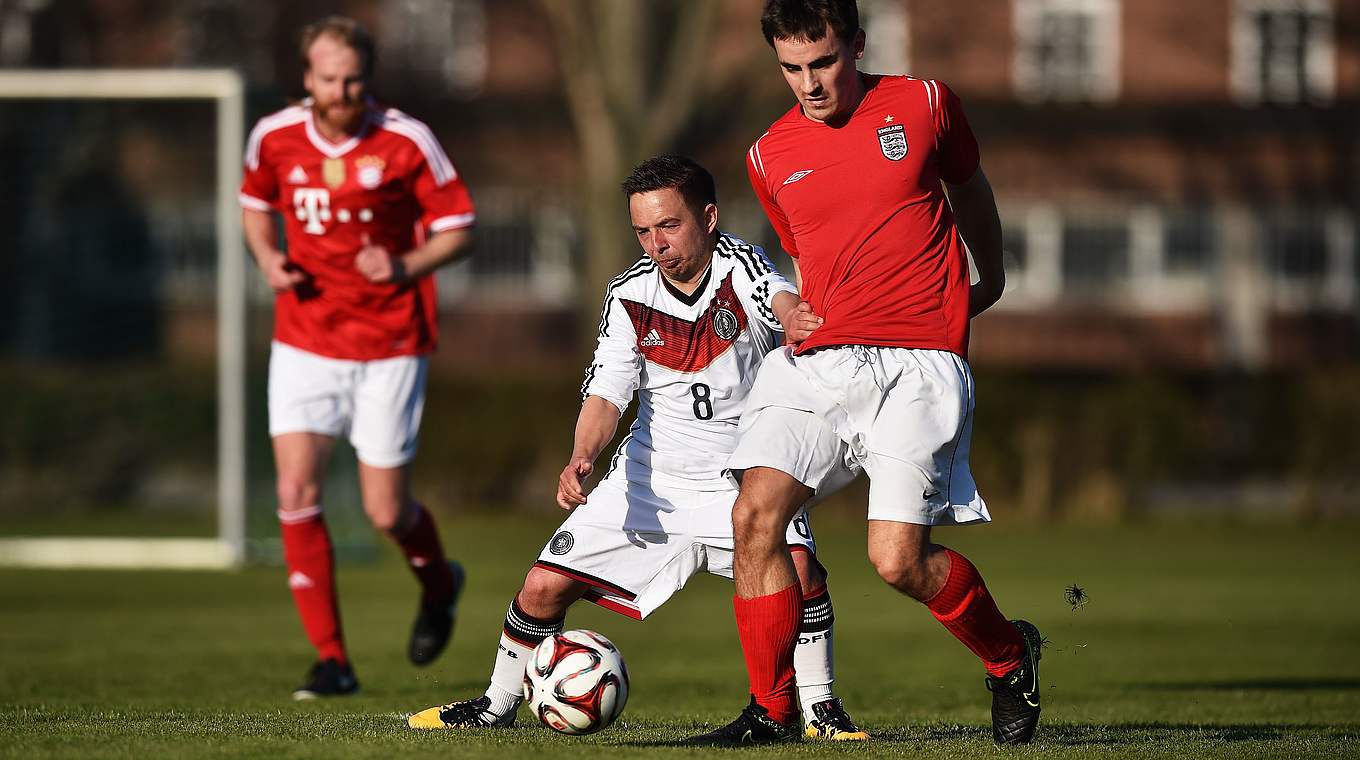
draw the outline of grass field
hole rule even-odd
[[[1005,527],[940,530],[937,538],[971,555],[1006,612],[1034,620],[1051,642],[1044,658],[1044,717],[1034,746],[1001,750],[991,744],[988,699],[978,664],[917,605],[897,597],[875,579],[863,556],[863,524],[828,514],[816,523],[837,612],[838,693],[875,738],[868,746],[807,744],[750,750],[757,755],[896,757],[1360,757],[1360,551],[1360,525],[1139,524],[1114,527]],[[730,584],[704,576],[649,620],[640,624],[584,604],[571,612],[568,626],[598,629],[619,644],[631,668],[633,692],[620,724],[589,738],[561,737],[525,719],[512,730],[486,733],[413,732],[405,728],[405,713],[483,690],[505,605],[558,516],[444,520],[444,538],[469,567],[470,580],[455,641],[440,661],[425,671],[406,664],[403,645],[416,600],[413,582],[390,550],[377,564],[341,566],[340,583],[346,627],[363,692],[344,700],[297,704],[287,698],[311,659],[278,568],[233,573],[0,571],[0,757],[425,757],[694,757],[726,752],[676,746],[679,739],[732,717],[745,702],[745,680],[730,609]],[[1089,592],[1089,604],[1073,611],[1062,593],[1073,582]]]

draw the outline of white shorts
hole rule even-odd
[[[590,585],[583,599],[636,619],[642,619],[665,603],[696,574],[704,571],[727,578],[733,578],[733,537],[731,511],[738,492],[734,489],[699,491],[654,485],[613,476],[604,479],[587,497],[587,503],[575,509],[543,549],[535,565]],[[791,549],[815,553],[815,543],[806,513],[801,510],[787,529],[786,537]]]
[[[271,347],[268,384],[269,428],[271,437],[293,432],[309,432],[335,437],[347,436],[360,461],[373,467],[390,468],[406,465],[415,457],[425,394],[428,360],[423,356],[405,356],[369,361],[342,360],[321,356],[275,341]]]
[[[760,466],[783,470],[813,488],[820,488],[840,464],[862,467],[871,480],[867,518],[925,525],[959,524],[991,520],[971,474],[968,459],[974,410],[973,380],[966,361],[949,351],[865,346],[837,346],[797,356],[787,347],[770,352],[762,365],[740,424],[739,442],[728,466],[733,472]],[[833,437],[840,445],[833,451],[826,441]]]

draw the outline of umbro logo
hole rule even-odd
[[[300,165],[295,165],[289,174],[287,180],[291,184],[306,184],[309,180],[307,173]]]
[[[652,328],[641,341],[641,345],[645,347],[665,346],[664,340],[660,336],[655,328]]]
[[[796,182],[809,175],[814,170],[808,169],[810,170],[800,170],[790,175],[782,184],[787,185]]]
[[[312,588],[316,585],[311,578],[305,574],[299,571],[294,571],[288,577],[288,584],[291,589],[305,589]]]

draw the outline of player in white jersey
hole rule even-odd
[[[783,331],[800,338],[820,324],[759,249],[718,230],[714,180],[703,167],[681,156],[660,156],[638,165],[623,184],[633,226],[646,255],[608,284],[596,352],[586,375],[572,454],[560,477],[557,500],[571,514],[541,552],[507,614],[489,687],[483,696],[421,711],[408,720],[413,729],[511,726],[521,698],[525,659],[538,643],[563,629],[566,610],[582,598],[640,621],[701,571],[732,578],[733,532],[730,513],[737,491],[724,475],[748,393],[763,357],[780,343]],[[840,740],[867,740],[832,693],[832,607],[806,512],[798,514],[786,530],[806,599],[795,667],[808,736]],[[636,394],[637,416],[599,485],[587,495],[583,484]],[[825,490],[847,483],[855,475],[847,468]]]

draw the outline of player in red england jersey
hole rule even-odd
[[[1038,662],[1042,639],[1033,624],[1003,618],[976,568],[963,555],[931,541],[931,526],[990,521],[968,467],[974,387],[966,359],[969,319],[996,302],[1004,287],[999,219],[989,183],[980,167],[978,148],[957,97],[939,81],[863,74],[855,69],[865,44],[854,0],[767,0],[761,28],[798,103],[753,144],[746,157],[751,183],[785,249],[797,264],[802,296],[824,323],[800,344],[769,355],[755,382],[728,470],[743,481],[734,507],[736,615],[751,684],[752,702],[732,724],[697,739],[705,743],[735,744],[781,740],[795,736],[791,657],[802,608],[782,528],[844,456],[870,476],[868,554],[880,577],[900,592],[919,601],[984,664],[992,697],[993,734],[998,743],[1029,742],[1039,717]],[[812,444],[830,431],[841,441],[842,451],[827,458]],[[965,239],[977,265],[980,281],[970,288]]]
[[[428,127],[397,110],[378,108],[366,92],[375,59],[371,36],[351,19],[331,17],[305,28],[301,42],[308,100],[261,119],[248,139],[241,199],[246,242],[276,298],[269,378],[269,418],[276,465],[279,514],[288,579],[305,631],[319,654],[305,684],[293,693],[299,699],[352,693],[358,686],[344,645],[336,595],[332,548],[321,509],[324,473],[336,438],[345,435],[356,450],[364,510],[375,527],[391,536],[404,552],[423,591],[407,654],[417,666],[431,662],[447,644],[463,579],[461,567],[446,560],[431,514],[408,493],[408,466],[415,454],[427,372],[427,355],[436,344],[435,296],[432,272],[468,251],[475,211],[463,182]],[[283,217],[286,254],[275,240],[275,212]]]

